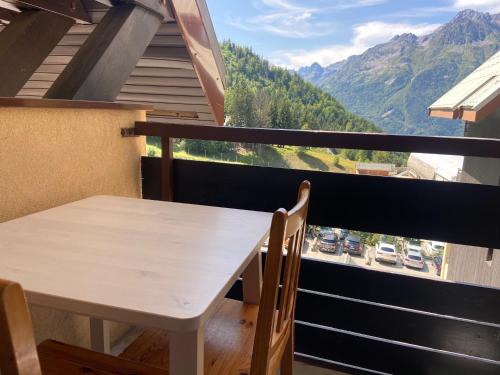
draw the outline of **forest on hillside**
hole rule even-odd
[[[331,96],[303,79],[296,73],[274,66],[248,48],[239,46],[227,40],[220,45],[227,70],[225,105],[227,126],[336,131],[357,132],[381,132],[373,123],[349,112]],[[399,165],[405,164],[408,156],[403,154],[375,151],[347,150],[330,150],[335,154],[350,160],[361,161],[387,162]],[[179,147],[195,154],[210,156],[236,152],[247,145],[237,145],[225,142],[206,142],[186,140]],[[260,152],[262,148],[251,148],[252,152]]]

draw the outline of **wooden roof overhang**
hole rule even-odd
[[[470,122],[477,122],[481,121],[497,111],[500,107],[500,50],[462,81],[429,107],[429,116],[450,119],[459,119]]]
[[[449,119],[459,119],[464,121],[476,123],[481,121],[488,117],[493,113],[500,108],[500,94],[480,108],[472,109],[474,108],[469,108],[447,109],[448,108],[441,109],[437,109],[429,108],[429,116],[434,117]]]
[[[147,8],[164,10],[164,20],[116,99],[120,103],[153,105],[155,109],[149,115],[149,120],[179,124],[187,123],[207,125],[224,124],[224,91],[225,69],[222,61],[222,57],[205,0],[121,0],[122,3],[136,3]],[[21,98],[42,98],[111,7],[119,1],[99,0],[32,0],[28,1],[0,0],[0,31],[19,13],[29,9],[41,9],[73,18],[77,21],[43,62],[17,95]],[[69,5],[78,10],[78,17],[70,11],[62,8]],[[52,8],[46,9],[49,4]]]

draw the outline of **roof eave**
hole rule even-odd
[[[218,58],[221,54],[219,45],[217,41],[206,5],[204,0],[195,0],[191,1],[179,0],[171,0],[173,11],[177,22],[182,33],[194,67],[217,124],[223,125],[225,120],[224,109],[224,71]]]
[[[480,122],[494,113],[500,108],[500,95],[497,95],[494,99],[485,104],[481,106],[476,106],[475,108],[467,107],[469,108],[462,107],[458,109],[436,108],[429,108],[429,116],[433,117],[449,119],[458,119],[469,122]]]

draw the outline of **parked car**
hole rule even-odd
[[[419,246],[411,245],[410,246],[406,252],[404,260],[404,265],[409,268],[423,269],[425,265],[425,263]]]
[[[347,237],[349,233],[349,230],[345,229],[340,229],[339,232],[339,239],[341,240],[345,240]]]
[[[405,241],[407,247],[412,246],[417,246],[421,248],[422,244],[421,240],[412,238],[406,238]]]
[[[320,239],[319,246],[319,250],[323,252],[334,253],[336,253],[338,240],[336,235],[334,234],[327,234],[329,235],[325,235]]]
[[[362,255],[362,250],[363,246],[362,245],[360,236],[352,234],[349,234],[343,243],[343,251],[353,255]]]
[[[437,256],[433,258],[433,263],[436,269],[436,272],[437,276],[441,276],[442,266],[442,260],[443,262],[442,256],[438,256],[440,255]]]
[[[387,263],[397,264],[398,255],[396,249],[394,245],[383,242],[380,242],[376,244],[375,259],[377,261],[389,262]]]
[[[445,249],[446,244],[442,242],[435,241],[431,241],[430,244],[430,250],[432,254],[436,256],[442,254],[442,253]]]
[[[319,233],[319,237],[322,238],[325,236],[334,234],[333,229],[324,227],[320,227]]]

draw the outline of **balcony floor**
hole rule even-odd
[[[294,374],[297,375],[346,375],[343,373],[338,372],[330,370],[324,369],[323,369],[298,362],[296,362],[294,369]]]
[[[294,368],[294,374],[297,375],[344,375],[346,374],[334,371],[320,368],[316,367],[300,362],[296,362]],[[141,334],[142,330],[135,328],[130,331],[120,340],[113,346],[112,351],[112,355],[119,355]]]

